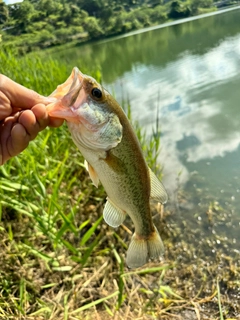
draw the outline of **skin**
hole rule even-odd
[[[63,124],[63,119],[57,119],[50,117],[46,111],[46,107],[51,101],[47,98],[40,95],[34,91],[24,87],[5,76],[0,73],[0,165],[3,165],[6,161],[22,152],[28,145],[30,141],[36,138],[37,134],[48,126],[54,127],[58,127]]]

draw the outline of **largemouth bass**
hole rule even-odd
[[[126,261],[129,268],[141,267],[151,259],[159,259],[165,250],[160,236],[152,220],[150,205],[150,198],[164,204],[167,200],[167,194],[164,187],[147,165],[137,138],[131,125],[123,110],[111,95],[93,78],[83,74],[75,66],[70,77],[50,95],[56,101],[47,106],[49,115],[58,118],[64,118],[67,122],[73,140],[86,160],[89,173],[94,185],[97,187],[100,180],[108,196],[103,212],[103,216],[106,223],[113,227],[117,227],[122,224],[127,213],[133,222],[135,230],[128,249]]]

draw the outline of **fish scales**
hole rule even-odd
[[[72,74],[66,82],[57,88],[51,96],[57,100],[47,107],[50,116],[59,117],[66,119],[72,138],[86,160],[86,165],[93,182],[97,187],[100,179],[108,196],[103,213],[105,221],[113,227],[119,226],[128,214],[133,222],[135,229],[127,254],[127,265],[132,268],[141,266],[151,259],[159,259],[164,250],[161,238],[152,221],[150,206],[150,198],[153,198],[164,204],[167,200],[167,194],[163,186],[148,167],[142,153],[138,140],[130,123],[122,109],[111,95],[92,78],[81,73],[78,69],[74,68]]]
[[[150,195],[150,180],[147,166],[142,154],[138,141],[135,139],[134,143],[132,143],[132,138],[135,137],[132,133],[132,129],[125,126],[123,129],[123,137],[121,142],[114,148],[108,152],[106,159],[101,159],[101,155],[93,162],[89,159],[93,158],[90,151],[81,147],[81,152],[84,157],[96,171],[100,180],[103,185],[108,196],[118,206],[124,211],[127,212],[133,221],[135,226],[135,231],[139,232],[141,230],[145,235],[155,231],[151,218],[149,199]],[[121,170],[114,168],[118,167],[117,162],[121,163]],[[78,139],[73,135],[75,141]],[[146,215],[148,215],[149,219],[146,219]],[[126,157],[122,156],[127,153]],[[139,215],[141,215],[141,219],[139,219]],[[136,158],[136,152],[138,155]]]

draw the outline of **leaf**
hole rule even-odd
[[[95,231],[98,226],[101,222],[103,218],[102,215],[93,225],[89,230],[85,233],[80,242],[80,245],[83,246],[89,239]]]
[[[52,269],[56,271],[64,272],[71,271],[73,267],[71,266],[62,266],[58,267],[53,267]]]
[[[81,312],[87,309],[89,309],[94,306],[112,298],[118,295],[120,293],[117,291],[112,294],[108,296],[94,301],[77,309],[70,313],[73,314],[77,314],[75,313]]]
[[[13,182],[3,178],[1,178],[0,181],[0,187],[5,190],[15,192],[17,190],[28,190],[30,189],[26,186],[19,183]]]

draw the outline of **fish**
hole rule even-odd
[[[163,204],[167,202],[168,196],[163,185],[148,166],[133,128],[123,109],[108,91],[92,77],[84,74],[75,66],[70,76],[63,84],[59,85],[50,96],[54,101],[47,106],[47,113],[52,117],[65,119],[74,142],[85,159],[86,166],[93,184],[97,187],[101,181],[107,195],[107,199],[103,211],[103,218],[108,225],[114,228],[118,228],[129,214],[135,229],[126,254],[126,263],[129,268],[138,268],[152,260],[159,260],[164,252],[164,246],[158,231],[153,223],[150,206],[150,200],[153,199]]]

